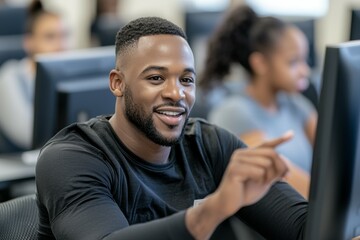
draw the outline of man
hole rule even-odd
[[[116,68],[110,72],[110,89],[116,97],[115,113],[111,116],[102,116],[83,123],[74,124],[62,130],[45,145],[39,157],[36,172],[38,203],[40,214],[39,239],[192,239],[208,239],[222,221],[234,215],[242,220],[269,239],[302,239],[308,203],[295,191],[284,182],[278,182],[287,172],[286,164],[273,148],[290,139],[291,133],[267,142],[257,148],[247,149],[240,140],[226,131],[199,119],[187,119],[195,100],[195,75],[193,55],[182,30],[172,23],[160,18],[151,17],[134,20],[124,27],[116,36]]]

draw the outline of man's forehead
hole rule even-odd
[[[190,57],[193,63],[193,55],[192,51],[187,42],[183,37],[177,35],[165,34],[160,34],[158,35],[148,35],[140,37],[137,41],[130,44],[124,49],[120,52],[118,60],[121,62],[126,62],[133,57],[137,57],[146,58],[150,56],[147,54],[153,54],[151,58],[156,58],[161,56],[165,56],[165,57],[170,55],[175,56],[180,56],[188,58]]]
[[[159,34],[157,35],[149,35],[140,37],[134,46],[137,46],[137,48],[150,48],[157,47],[160,45],[166,45],[173,46],[177,47],[182,45],[183,47],[184,45],[188,46],[188,44],[186,40],[180,36],[176,35],[164,34]]]

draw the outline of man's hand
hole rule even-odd
[[[287,166],[280,155],[275,151],[275,147],[291,139],[293,135],[292,132],[287,132],[282,136],[273,140],[267,141],[255,148],[243,149],[236,150],[232,155],[222,180],[218,188],[213,194],[209,195],[203,203],[199,206],[188,210],[186,217],[186,223],[189,230],[196,239],[207,239],[212,233],[212,232],[222,221],[236,213],[242,207],[253,204],[262,198],[267,192],[273,183],[283,178],[288,170]],[[193,223],[197,227],[190,227]]]
[[[275,151],[275,147],[291,139],[293,135],[291,131],[278,138],[268,141],[267,141],[255,148],[249,149],[239,149],[234,152],[227,168],[225,172],[221,183],[218,189],[214,194],[213,197],[217,199],[224,219],[234,214],[242,207],[253,204],[262,198],[267,192],[273,183],[284,177],[288,170],[287,166],[280,155]]]

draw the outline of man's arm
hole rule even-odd
[[[216,191],[204,200],[202,204],[187,211],[186,218],[186,224],[189,230],[196,239],[208,239],[216,228],[222,221],[238,212],[242,208],[253,204],[260,200],[267,192],[274,182],[284,177],[288,170],[286,164],[283,160],[280,155],[275,152],[274,148],[280,144],[291,139],[292,134],[286,134],[279,138],[266,142],[257,148],[249,149],[239,149],[234,152],[231,158],[219,187]]]

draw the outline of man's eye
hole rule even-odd
[[[194,79],[190,77],[184,77],[186,78],[182,78],[182,82],[187,83],[194,83]]]
[[[152,76],[147,78],[149,79],[147,80],[156,80],[154,81],[162,80],[162,77],[160,76]]]

